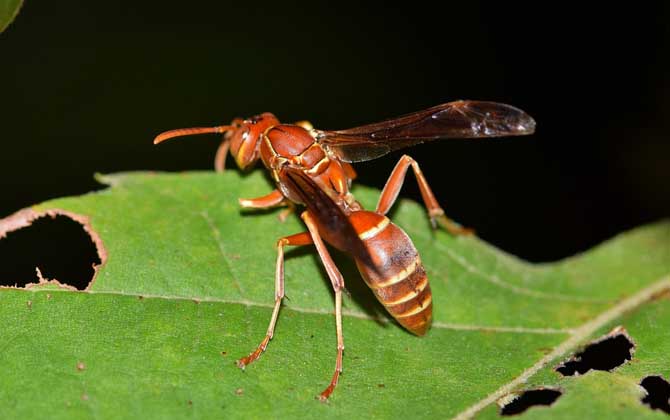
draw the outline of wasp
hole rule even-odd
[[[447,218],[416,161],[406,154],[402,156],[386,182],[374,211],[365,211],[349,190],[356,175],[352,163],[375,159],[393,151],[436,139],[479,138],[526,135],[534,133],[535,121],[520,109],[501,103],[481,101],[454,101],[384,121],[345,130],[329,131],[316,129],[307,121],[283,125],[272,113],[263,113],[247,119],[235,119],[228,125],[179,129],[165,132],[155,137],[155,144],[171,138],[194,134],[217,133],[224,135],[216,154],[215,168],[222,172],[228,151],[242,170],[248,168],[260,158],[272,177],[277,187],[265,196],[238,200],[243,208],[264,208],[301,205],[306,208],[300,215],[307,231],[280,238],[277,242],[274,306],[266,335],[254,351],[236,362],[242,369],[259,358],[272,338],[284,295],[284,247],[314,245],[334,290],[337,349],[334,373],[329,384],[317,397],[325,402],[334,391],[343,368],[342,292],[346,289],[344,279],[331,257],[326,244],[352,256],[362,277],[379,301],[399,324],[416,336],[423,336],[430,327],[432,318],[432,295],[428,279],[419,254],[408,235],[385,216],[396,201],[409,168],[413,171],[432,225],[442,227],[453,234],[470,234],[470,230]]]

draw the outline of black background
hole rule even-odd
[[[670,212],[670,145],[668,138],[670,107],[670,51],[667,2],[647,3],[638,7],[561,2],[536,2],[536,6],[515,6],[505,2],[442,2],[442,7],[413,1],[399,7],[386,4],[227,2],[108,2],[66,1],[28,1],[14,23],[0,37],[0,116],[2,123],[0,157],[0,217],[49,198],[83,193],[98,188],[92,173],[143,169],[176,171],[211,168],[217,139],[195,138],[153,147],[150,140],[159,132],[171,128],[226,123],[235,117],[270,111],[286,122],[309,118],[318,128],[339,129],[376,121],[456,99],[479,99],[506,102],[528,111],[538,123],[536,136],[475,142],[456,139],[419,146],[407,151],[418,161],[447,213],[502,249],[535,261],[553,260],[582,251],[619,232],[667,216]],[[398,158],[400,153],[357,166],[361,183],[381,187]],[[401,194],[419,199],[415,182],[410,178]]]

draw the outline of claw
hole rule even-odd
[[[448,218],[441,209],[434,210],[436,211],[429,212],[430,221],[433,229],[437,229],[438,225],[445,229],[451,234],[457,236],[470,236],[475,234],[474,229],[464,227],[456,222]]]
[[[340,370],[336,370],[331,382],[327,388],[320,394],[316,397],[319,401],[323,403],[327,403],[330,396],[333,392],[338,382],[340,374]]]
[[[455,236],[472,236],[476,234],[474,229],[470,228],[464,227],[443,215],[435,220],[435,218],[431,219],[434,228],[436,228],[435,224],[438,224],[445,229],[451,234]]]
[[[271,337],[267,334],[266,336],[257,348],[251,354],[236,361],[236,366],[243,370],[244,370],[247,365],[258,359],[263,352],[264,352]]]

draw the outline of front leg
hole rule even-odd
[[[258,208],[262,209],[281,206],[285,206],[289,207],[279,212],[278,218],[281,222],[285,222],[288,216],[294,211],[295,207],[293,203],[285,198],[279,190],[275,189],[270,193],[264,196],[252,199],[238,199],[240,205],[244,208]]]
[[[215,171],[219,173],[225,171],[225,162],[230,146],[230,140],[227,138],[225,138],[217,149],[214,163]]]
[[[286,205],[287,200],[278,189],[276,189],[266,195],[261,197],[251,199],[247,199],[239,198],[238,201],[240,205],[244,208],[258,208],[262,209]]]
[[[269,342],[273,338],[274,331],[282,301],[285,295],[284,292],[284,247],[288,245],[293,246],[299,246],[308,245],[313,243],[310,234],[306,232],[301,233],[281,238],[277,241],[277,256],[275,276],[275,302],[269,326],[265,337],[254,351],[247,356],[242,358],[237,361],[237,366],[243,369],[248,365],[259,358],[261,354],[265,351]]]

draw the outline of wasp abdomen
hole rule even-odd
[[[353,212],[350,220],[368,252],[374,268],[369,266],[357,259],[356,263],[366,283],[372,290],[377,298],[401,325],[414,334],[424,335],[430,326],[432,318],[432,294],[426,273],[416,249],[410,239],[404,231],[392,223],[387,217],[368,211]]]

